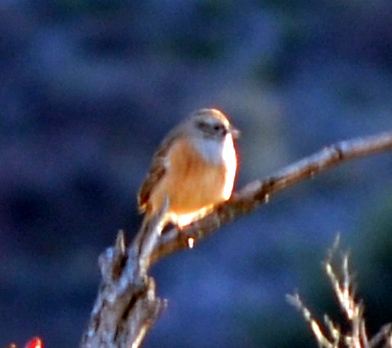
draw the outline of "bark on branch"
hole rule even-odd
[[[148,274],[149,267],[164,257],[179,250],[189,248],[222,226],[239,217],[248,213],[269,200],[270,196],[275,193],[345,162],[352,159],[392,150],[392,132],[387,132],[376,135],[344,141],[325,147],[320,151],[293,164],[277,172],[265,179],[252,182],[247,185],[226,202],[216,207],[212,213],[179,232],[175,227],[161,235],[159,223],[160,216],[164,214],[165,206],[151,227],[147,236],[142,239],[136,237],[135,241],[142,240],[142,244],[135,242],[127,247],[123,232],[118,233],[115,245],[107,249],[100,257],[99,261],[102,278],[102,282],[91,315],[90,321],[82,339],[81,348],[105,347],[109,348],[135,348],[140,346],[145,336],[166,307],[166,302],[158,297],[155,290],[155,282]]]

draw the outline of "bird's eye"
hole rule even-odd
[[[215,132],[219,134],[224,135],[228,132],[227,131],[224,125],[220,124],[215,124],[213,128]]]

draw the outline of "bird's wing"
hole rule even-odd
[[[146,211],[148,208],[148,203],[151,193],[154,188],[162,178],[166,171],[169,164],[167,159],[170,148],[173,141],[176,136],[176,132],[172,132],[162,143],[158,150],[153,157],[151,166],[147,175],[139,191],[138,196],[138,203],[139,211],[142,212]]]

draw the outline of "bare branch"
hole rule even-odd
[[[248,213],[269,200],[270,195],[352,159],[392,149],[392,132],[345,141],[327,147],[317,153],[287,167],[264,180],[259,180],[251,183],[237,193],[228,201],[216,207],[212,213],[180,231],[174,228],[162,234],[159,222],[165,208],[153,222],[149,224],[147,233],[140,231],[131,245],[126,247],[125,239],[121,231],[118,237],[115,246],[107,249],[100,258],[100,267],[103,279],[91,316],[89,324],[81,343],[82,348],[104,347],[111,348],[137,348],[166,306],[166,302],[156,296],[154,280],[148,276],[148,271],[152,263],[156,262],[169,254],[182,249],[191,247],[200,240],[208,236],[222,225]],[[363,328],[357,327],[358,332]]]
[[[99,263],[102,276],[102,283],[91,316],[90,323],[82,339],[81,347],[87,348],[103,347],[107,348],[128,347],[136,348],[140,346],[146,334],[154,324],[166,307],[166,301],[157,297],[154,279],[146,275],[149,267],[149,255],[161,232],[160,221],[167,207],[167,202],[159,214],[149,223],[147,229],[142,228],[139,234],[143,233],[143,238],[138,238],[138,243],[133,243],[131,247],[126,247],[124,232],[120,231],[117,236],[115,246],[107,249],[99,258]]]
[[[316,153],[282,169],[268,178],[251,182],[238,192],[228,201],[216,207],[213,212],[204,218],[192,224],[178,233],[177,229],[173,229],[164,234],[159,240],[157,247],[152,256],[153,261],[160,259],[165,255],[184,248],[188,248],[188,240],[191,238],[196,242],[207,236],[221,226],[252,211],[261,205],[268,202],[271,195],[289,187],[306,179],[315,177],[315,176],[349,160],[385,151],[392,150],[392,132],[388,132],[377,135],[344,141],[329,146]]]

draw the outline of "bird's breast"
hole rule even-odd
[[[172,146],[167,156],[167,166],[165,175],[155,189],[151,197],[151,203],[158,209],[167,196],[169,199],[169,213],[176,215],[180,215],[189,214],[204,208],[209,207],[224,201],[230,197],[233,186],[236,168],[236,158],[232,140],[227,145],[210,143],[209,142],[202,148],[196,146],[191,142],[185,139],[179,139]]]

